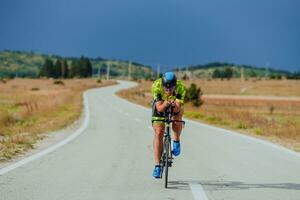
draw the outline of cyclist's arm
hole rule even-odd
[[[155,81],[152,86],[151,91],[153,99],[155,103],[156,108],[158,112],[164,112],[165,108],[168,106],[168,102],[163,100],[162,99],[161,88],[162,88],[161,84],[161,80],[159,79]]]
[[[156,107],[158,112],[164,112],[166,108],[170,103],[169,101],[165,101],[161,100],[162,101],[157,101],[155,104]]]
[[[180,108],[183,103],[181,103],[181,101],[177,99],[174,101],[175,108],[176,107]]]
[[[180,105],[183,105],[184,103],[184,101],[186,93],[186,89],[182,82],[180,81],[176,82],[179,83],[178,86],[177,90],[176,101],[180,103]]]

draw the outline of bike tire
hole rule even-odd
[[[168,186],[168,177],[169,161],[170,151],[169,147],[170,149],[170,143],[169,145],[170,141],[168,137],[167,137],[165,141],[165,154],[166,152],[165,157],[165,188],[169,187]]]
[[[161,179],[164,173],[165,163],[165,152],[162,152],[161,161],[160,159],[161,172],[160,177]]]

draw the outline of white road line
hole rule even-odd
[[[83,132],[86,128],[89,122],[90,118],[89,107],[87,99],[87,92],[84,92],[84,120],[80,128],[78,129],[71,135],[64,140],[42,151],[38,153],[21,160],[15,163],[1,169],[0,170],[0,175],[2,175],[6,174],[6,173],[24,165],[41,157],[56,150],[57,149],[73,140],[81,134],[83,133]]]
[[[195,200],[208,200],[208,199],[205,193],[203,188],[200,184],[196,183],[189,183],[189,185]]]
[[[289,154],[297,157],[300,158],[300,153],[294,151],[286,148],[277,144],[264,140],[250,136],[239,133],[234,131],[228,130],[210,125],[204,124],[200,122],[195,121],[186,119],[183,119],[187,122],[194,124],[198,126],[206,127],[208,128],[217,130],[224,134],[230,133],[232,135],[236,137],[243,138],[241,139],[253,141],[259,143],[273,148]]]

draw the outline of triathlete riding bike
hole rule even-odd
[[[174,108],[174,114],[173,120],[182,120],[184,100],[186,89],[182,82],[183,81],[178,80],[173,72],[168,72],[163,75],[163,77],[158,79],[153,83],[152,88],[153,105],[152,106],[152,125],[155,133],[153,142],[154,154],[155,167],[153,173],[153,178],[160,178],[161,172],[160,159],[162,151],[163,137],[164,135],[165,125],[163,121],[153,121],[156,120],[165,120],[165,109],[171,104]],[[181,153],[180,142],[180,136],[182,129],[182,123],[175,122],[171,125],[174,133],[173,138],[173,155],[177,156]]]

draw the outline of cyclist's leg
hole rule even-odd
[[[165,126],[164,123],[155,123],[154,121],[153,126],[153,128],[155,133],[153,141],[154,157],[155,165],[159,165],[160,164],[161,152],[162,154],[163,139]]]
[[[156,165],[159,165],[160,163],[160,159],[162,151],[163,141],[164,132],[165,128],[164,122],[160,121],[152,121],[152,124],[154,132],[153,146],[154,152],[154,160]],[[152,120],[158,119],[159,120],[165,119],[163,113],[159,113],[156,108],[155,104],[156,102],[154,101],[152,105]]]
[[[174,122],[172,125],[173,133],[174,131],[173,138],[173,147],[172,151],[174,156],[179,156],[181,152],[180,141],[180,135],[182,130],[183,124],[180,122]],[[173,117],[173,120],[182,120],[183,108],[178,114]]]

